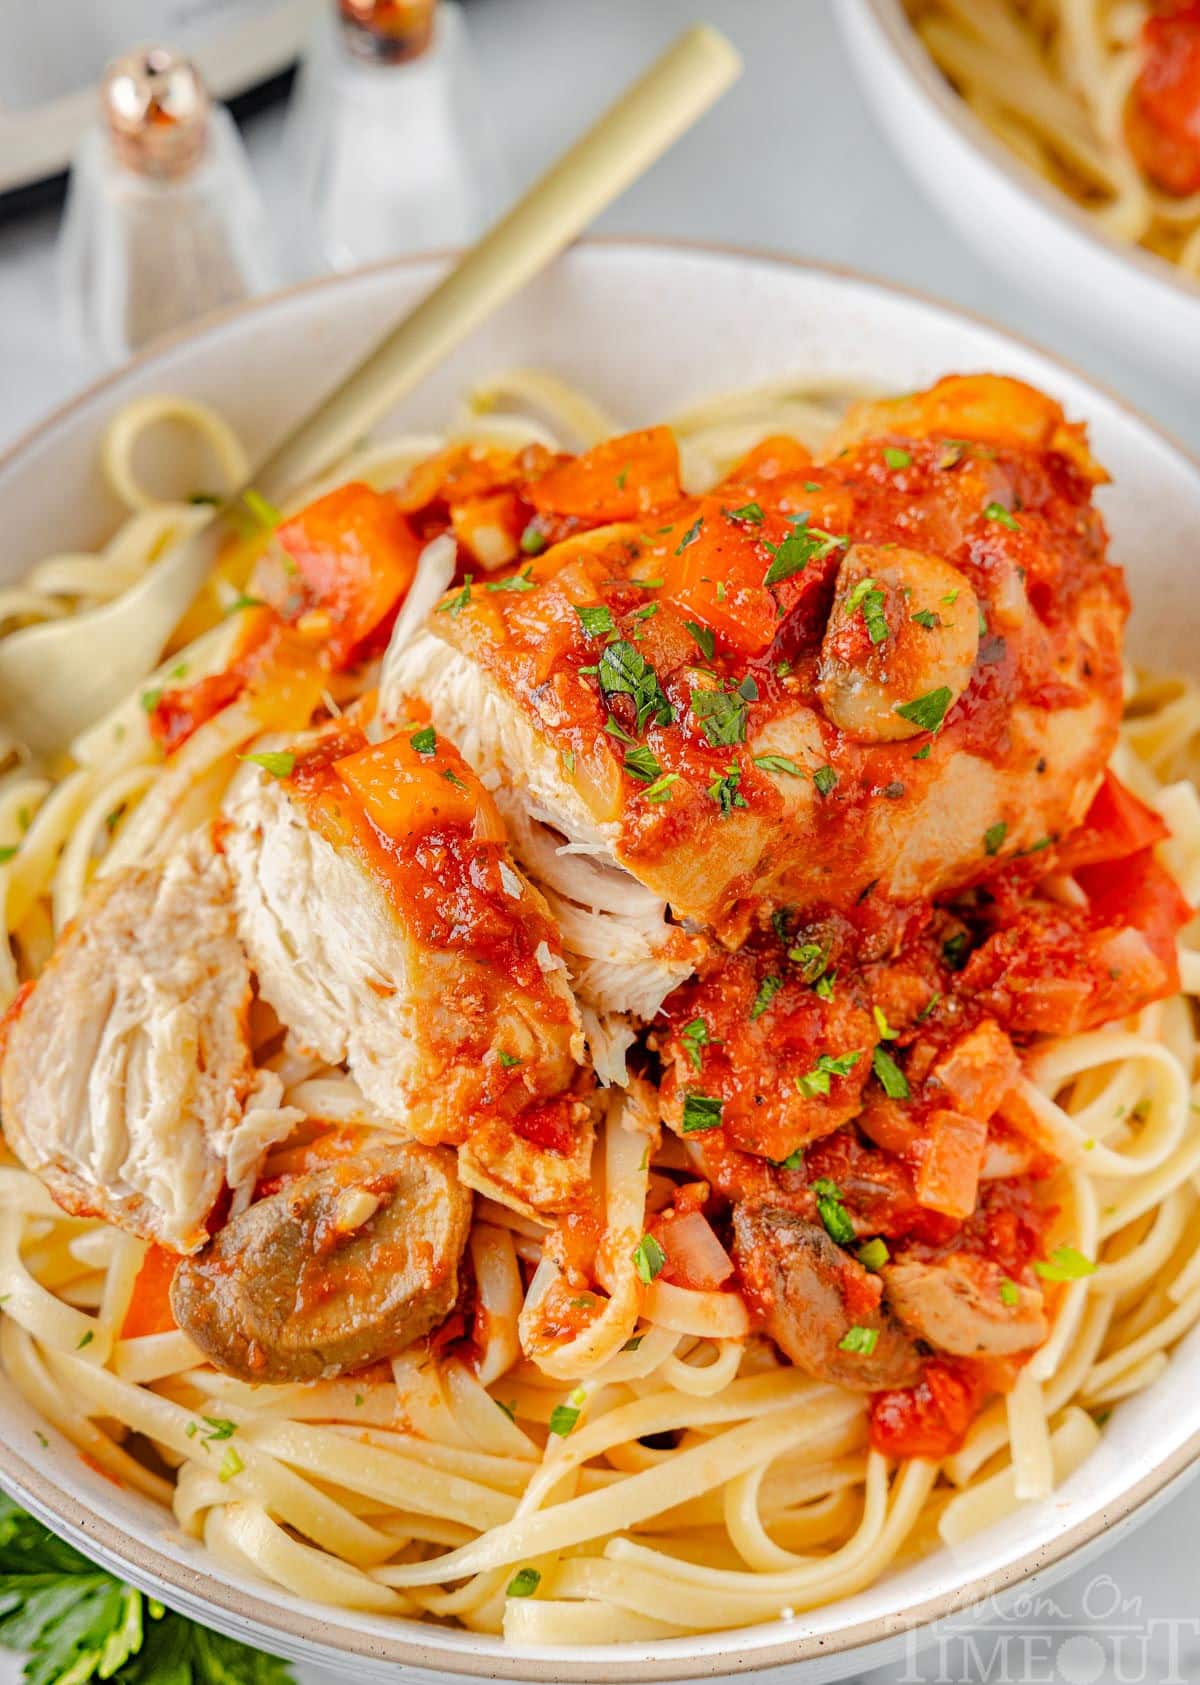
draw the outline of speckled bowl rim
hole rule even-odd
[[[39,1471],[0,1436],[0,1487],[73,1542],[183,1612],[266,1649],[330,1667],[362,1659],[441,1675],[585,1685],[648,1685],[652,1681],[699,1679],[820,1661],[901,1641],[903,1636],[1009,1591],[1032,1577],[1064,1572],[1069,1558],[1123,1526],[1166,1494],[1200,1459],[1199,1429],[1109,1505],[1068,1528],[1053,1541],[994,1571],[981,1574],[910,1606],[902,1615],[876,1616],[827,1635],[795,1633],[768,1644],[744,1646],[745,1627],[697,1636],[702,1648],[689,1655],[679,1648],[687,1640],[671,1640],[671,1652],[629,1644],[598,1663],[582,1646],[576,1661],[565,1646],[504,1651],[445,1648],[422,1641],[423,1631],[448,1632],[398,1618],[396,1638],[338,1629],[335,1640],[320,1611],[304,1614],[226,1582],[219,1571],[195,1570],[133,1537]],[[656,237],[610,236],[580,241],[584,246],[735,259],[839,279],[926,306],[997,334],[1047,360],[1097,393],[1181,458],[1200,479],[1200,458],[1112,389],[1048,349],[980,314],[945,302],[931,294],[843,266],[739,244]],[[247,314],[269,311],[284,299],[352,283],[356,277],[445,262],[453,253],[422,252],[343,274],[325,275],[227,309],[158,342],[150,349],[95,381],[29,428],[0,454],[0,476],[17,465],[26,452],[46,443],[64,422],[135,369],[147,367],[186,341],[219,337],[226,324]]]
[[[1044,178],[993,133],[950,84],[925,47],[906,14],[902,0],[860,0],[914,89],[981,159],[1097,251],[1132,266],[1147,280],[1200,308],[1200,281],[1182,272],[1164,257],[1109,233],[1066,193]]]

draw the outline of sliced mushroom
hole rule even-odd
[[[855,1390],[869,1391],[907,1385],[918,1379],[922,1361],[915,1342],[900,1327],[889,1307],[876,1301],[877,1287],[869,1273],[831,1239],[823,1227],[780,1207],[740,1205],[734,1214],[734,1257],[747,1295],[762,1317],[766,1331],[793,1363],[817,1378]]]
[[[978,653],[980,611],[975,592],[963,573],[941,557],[920,551],[861,544],[849,549],[839,569],[834,603],[823,638],[817,688],[827,718],[850,737],[869,743],[901,740],[928,729],[918,706],[922,698],[938,697],[935,725],[966,688]],[[918,716],[897,712],[900,708],[913,709]]]
[[[396,1355],[439,1324],[452,1308],[458,1292],[458,1267],[470,1226],[471,1195],[458,1184],[453,1153],[408,1142],[382,1141],[352,1159],[297,1178],[279,1192],[256,1203],[224,1227],[204,1252],[180,1265],[172,1284],[171,1303],[178,1324],[220,1370],[251,1382],[300,1382],[328,1377]]]
[[[1012,1282],[998,1264],[979,1256],[967,1253],[950,1255],[935,1261],[901,1259],[882,1270],[886,1300],[911,1333],[944,1351],[956,1355],[1006,1355],[1040,1345],[1048,1333],[1041,1291],[1036,1287]]]

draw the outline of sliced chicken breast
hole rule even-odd
[[[224,859],[199,835],[160,870],[125,869],[95,887],[34,986],[19,996],[8,1024],[0,1086],[6,1140],[24,1163],[41,1177],[59,1203],[76,1214],[99,1216],[176,1252],[189,1253],[201,1247],[226,1186],[245,1186],[266,1146],[292,1128],[297,1113],[275,1106],[267,1072],[256,1085],[247,1036],[252,978],[235,929],[231,883]]]
[[[226,800],[222,839],[234,882],[238,926],[263,995],[300,1046],[331,1065],[346,1063],[371,1106],[428,1144],[477,1142],[473,1160],[509,1151],[513,1127],[532,1108],[556,1108],[558,1131],[547,1148],[555,1174],[526,1174],[529,1206],[547,1197],[553,1210],[573,1205],[586,1187],[591,1128],[588,1106],[576,1097],[583,1051],[579,1017],[547,904],[513,864],[495,804],[447,738],[413,721],[384,743],[368,744],[360,727],[339,721],[283,749],[266,750],[235,781]]]

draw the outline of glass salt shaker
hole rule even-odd
[[[72,164],[60,249],[60,276],[67,331],[79,347],[104,363],[116,363],[174,328],[277,284],[277,267],[265,219],[236,127],[225,109],[212,105],[194,65],[170,49],[154,45],[113,62],[100,85],[101,117],[83,136]]]
[[[304,60],[288,122],[287,143],[308,212],[293,232],[292,263],[301,273],[331,265],[340,268],[414,251],[464,244],[474,238],[498,212],[507,196],[504,174],[476,80],[467,30],[458,4],[444,0],[326,0]]]

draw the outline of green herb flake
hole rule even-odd
[[[884,448],[883,454],[886,465],[891,469],[896,470],[902,469],[911,465],[912,459],[911,453],[904,449],[890,446]]]
[[[714,658],[715,642],[715,637],[712,629],[702,626],[693,620],[684,620],[684,626],[700,649],[706,660],[710,661]]]
[[[992,501],[985,508],[983,512],[985,519],[999,524],[1012,531],[1021,531],[1020,524],[1010,511],[998,502]]]
[[[884,612],[885,597],[873,578],[868,577],[859,581],[850,593],[847,603],[848,613],[861,612],[871,643],[877,645],[885,641],[889,631],[888,623]]]
[[[913,754],[910,758],[914,761],[921,761],[930,757],[932,745],[927,742],[921,749]]]
[[[879,1236],[861,1245],[856,1252],[857,1261],[870,1272],[877,1272],[888,1262],[890,1255],[886,1241]]]
[[[729,766],[725,774],[714,779],[707,789],[707,794],[719,807],[723,817],[728,817],[735,807],[745,808],[749,805],[740,792],[741,770],[735,760]]]
[[[432,755],[436,749],[436,730],[431,726],[427,726],[418,730],[411,735],[409,740],[413,749],[420,755]]]
[[[140,698],[141,707],[147,714],[152,714],[157,708],[164,692],[162,687],[156,687],[142,692]]]
[[[503,1069],[512,1069],[520,1066],[523,1063],[520,1057],[511,1054],[503,1050],[498,1050],[498,1056],[500,1064]]]
[[[817,1201],[818,1214],[827,1232],[834,1241],[841,1245],[851,1245],[856,1238],[853,1222],[843,1205],[841,1192],[836,1183],[827,1178],[819,1178],[811,1186]]]
[[[863,1049],[859,1049],[839,1056],[821,1055],[810,1072],[796,1078],[796,1085],[800,1093],[808,1098],[830,1095],[831,1090],[831,1080],[834,1076],[843,1077],[849,1075],[862,1056]]]
[[[692,693],[690,707],[709,743],[717,747],[737,745],[745,741],[748,716],[747,700],[739,691],[729,692],[721,690],[697,690]]]
[[[873,1070],[889,1098],[897,1100],[906,1100],[910,1098],[911,1092],[907,1079],[890,1053],[880,1045],[873,1050],[872,1059]]]
[[[522,1598],[532,1596],[540,1584],[541,1576],[539,1571],[531,1567],[522,1567],[510,1580],[506,1588],[506,1596]]]
[[[1049,1259],[1036,1261],[1033,1269],[1042,1279],[1053,1282],[1062,1282],[1082,1279],[1094,1273],[1097,1267],[1095,1263],[1069,1245],[1060,1245],[1051,1253]]]
[[[838,781],[838,773],[830,766],[823,766],[815,770],[813,774],[813,782],[819,794],[823,797],[828,796],[834,789]]]
[[[636,740],[625,730],[614,716],[608,715],[604,729],[606,734],[626,744],[634,744]]]
[[[731,521],[744,524],[755,525],[761,525],[764,519],[764,513],[760,504],[754,500],[736,509],[725,509],[721,512]]]
[[[765,771],[795,777],[804,777],[803,771],[795,762],[785,755],[774,753],[765,753],[753,757],[754,765]]]
[[[468,787],[464,780],[455,772],[448,768],[443,770],[442,775],[445,780],[464,792],[467,792]]]
[[[259,766],[272,777],[280,779],[290,776],[294,769],[296,758],[294,753],[283,751],[263,751],[240,756],[240,760],[253,763]]]
[[[637,712],[637,728],[640,733],[650,721],[662,725],[669,724],[674,716],[671,706],[662,690],[656,673],[633,644],[623,639],[617,639],[606,647],[598,665],[597,673],[601,690],[607,696],[624,693],[633,699]]]
[[[931,630],[941,626],[941,618],[936,612],[929,610],[920,610],[910,616],[911,621],[927,629]]]
[[[706,1022],[702,1017],[696,1017],[683,1026],[679,1033],[690,1061],[697,1072],[702,1069],[702,1048],[709,1045],[720,1045],[710,1035]]]
[[[966,932],[957,932],[942,943],[943,960],[950,971],[957,972],[963,970],[969,957],[969,938]]]
[[[604,636],[615,631],[614,621],[607,605],[575,605],[575,611],[585,634],[590,637]]]
[[[991,857],[997,855],[1003,845],[1007,832],[1007,823],[999,820],[985,831],[983,840],[986,854]]]
[[[656,1239],[648,1234],[644,1234],[636,1246],[632,1255],[637,1276],[646,1285],[651,1284],[661,1272],[666,1263],[666,1255]]]
[[[204,1436],[205,1441],[223,1441],[232,1438],[236,1431],[236,1424],[231,1419],[205,1416],[201,1418],[210,1430]]]
[[[519,542],[521,551],[526,555],[535,556],[541,554],[547,547],[548,541],[546,535],[542,532],[535,519],[531,519],[523,531]]]
[[[657,804],[671,801],[671,787],[679,781],[680,774],[674,772],[670,772],[663,775],[644,791],[646,801]]]
[[[88,1329],[81,1337],[77,1343],[76,1350],[83,1350],[93,1342],[94,1338],[94,1331]]]
[[[893,1040],[897,1038],[898,1032],[890,1025],[885,1013],[881,1007],[876,1004],[872,1008],[873,1017],[878,1032],[882,1040]]]
[[[760,1017],[768,1008],[776,995],[783,986],[783,978],[776,975],[767,975],[760,983],[748,1017],[753,1021]]]
[[[704,516],[699,516],[693,524],[685,533],[675,552],[676,557],[680,555],[698,539],[704,525]]]
[[[518,573],[509,575],[497,581],[486,582],[485,589],[490,592],[505,593],[523,593],[535,589],[531,566],[527,566]]]
[[[808,515],[792,518],[795,530],[775,546],[768,546],[772,551],[773,559],[763,579],[764,587],[780,583],[805,569],[810,561],[823,559],[835,549],[849,545],[849,538],[836,536],[820,529],[807,527]]]
[[[720,1099],[689,1090],[685,1093],[682,1116],[682,1130],[684,1134],[704,1132],[720,1126],[724,1102]]]
[[[218,1479],[223,1483],[227,1483],[244,1470],[245,1465],[237,1450],[232,1446],[228,1446],[218,1472]]]
[[[0,864],[5,864],[15,857],[19,850],[19,845],[13,845],[0,846]]]
[[[1003,1303],[1010,1308],[1015,1307],[1019,1302],[1019,1291],[1016,1283],[1006,1277],[1001,1280],[999,1287],[999,1295]]]
[[[786,1158],[779,1160],[768,1160],[775,1168],[795,1172],[802,1170],[804,1165],[804,1158],[803,1149],[797,1147]]]
[[[555,1405],[551,1412],[549,1420],[549,1431],[556,1436],[564,1438],[570,1434],[578,1421],[581,1412],[579,1408],[569,1405]]]
[[[894,710],[899,716],[916,725],[922,730],[935,733],[940,729],[953,699],[950,687],[941,686],[910,702],[894,706]]]
[[[242,493],[242,501],[246,508],[259,526],[271,532],[283,522],[282,512],[254,489],[251,488]]]
[[[437,605],[435,612],[448,614],[453,619],[457,619],[458,615],[470,604],[473,576],[469,574],[464,577],[464,582],[459,591]]]
[[[838,1349],[852,1354],[870,1356],[874,1351],[878,1336],[877,1329],[854,1324],[838,1343]]]
[[[637,745],[626,750],[623,762],[624,771],[634,779],[645,784],[652,785],[661,777],[663,768],[648,745]]]

